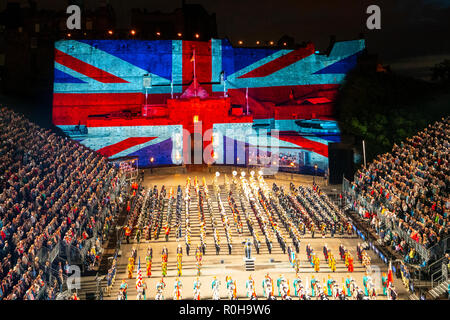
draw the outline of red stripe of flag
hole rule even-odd
[[[239,77],[240,78],[244,78],[265,77],[290,65],[313,54],[315,49],[313,45],[309,44],[306,48],[301,48],[288,53],[257,68]]]
[[[142,144],[152,140],[156,138],[157,137],[131,137],[117,143],[107,146],[96,151],[99,153],[107,157],[109,157],[134,146]]]
[[[129,83],[125,80],[107,72],[84,62],[61,51],[55,48],[55,62],[65,66],[77,72],[103,83]]]

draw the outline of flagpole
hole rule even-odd
[[[174,77],[173,76],[173,69],[174,69],[172,66],[171,75],[171,99],[173,99],[173,81]]]
[[[193,65],[194,77],[194,85],[195,97],[197,97],[197,87],[196,70],[196,52],[194,47],[193,56],[193,58],[194,62],[193,60],[194,67]]]
[[[246,115],[247,115],[249,114],[248,109],[249,105],[248,100],[248,87],[246,87]]]

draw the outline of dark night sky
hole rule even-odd
[[[284,34],[292,36],[299,42],[311,39],[319,50],[325,50],[329,42],[329,36],[333,34],[340,40],[357,38],[360,32],[365,32],[369,52],[379,54],[384,63],[390,63],[393,69],[419,76],[431,65],[450,57],[450,0],[269,0],[187,0],[187,3],[201,3],[209,13],[216,12],[219,36],[227,36],[233,41],[241,40],[253,43],[257,40],[277,40]],[[129,27],[129,9],[135,7],[146,8],[150,11],[170,12],[181,5],[181,0],[109,0],[115,9],[118,21],[118,27]],[[382,29],[371,31],[366,28],[366,9],[371,3],[381,6],[382,19]],[[39,8],[64,8],[66,2],[61,0],[37,0]],[[86,7],[93,7],[108,0],[85,0]],[[26,4],[26,0],[16,0]]]

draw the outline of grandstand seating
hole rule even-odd
[[[365,168],[359,169],[355,175],[351,188],[347,193],[347,199],[363,218],[368,219],[385,244],[390,246],[404,255],[406,262],[418,263],[420,258],[422,263],[431,257],[428,251],[445,239],[449,237],[449,199],[448,194],[450,182],[449,170],[450,118],[448,117],[430,125],[416,135],[399,144],[395,144],[391,152],[380,155]]]
[[[88,240],[101,236],[104,222],[109,219],[119,210],[114,196],[121,178],[119,171],[107,163],[107,159],[75,141],[57,135],[50,130],[41,128],[24,117],[2,106],[0,112],[0,207],[0,299],[12,300],[19,299],[55,299],[57,293],[63,289],[64,273],[61,262],[55,268],[56,257],[60,253],[67,254],[66,258],[70,258],[71,249],[82,251]],[[52,271],[56,269],[56,276]]]

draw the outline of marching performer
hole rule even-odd
[[[152,248],[150,248],[147,250],[146,261],[146,271],[147,277],[150,277],[151,275],[152,257]]]
[[[332,296],[336,299],[340,298],[339,297],[340,292],[339,287],[336,281],[335,280],[333,285],[332,292]]]
[[[141,284],[136,286],[137,294],[137,300],[146,300],[146,290],[147,286],[145,281],[143,280]]]
[[[297,275],[293,282],[293,286],[295,291],[295,296],[297,297],[301,297],[299,296],[300,292],[300,289],[303,288],[302,282],[298,275],[297,273]]]
[[[127,225],[125,228],[125,235],[127,243],[127,244],[131,243],[128,241],[130,240],[131,232],[132,231],[130,227]],[[129,207],[130,209],[129,201],[128,204],[127,211]]]
[[[155,300],[164,300],[164,298],[163,291],[166,285],[162,277],[161,280],[161,281],[157,283],[156,288],[156,292]]]
[[[346,300],[346,296],[344,290],[340,290],[338,294],[339,301],[340,300]]]
[[[228,299],[231,300],[237,300],[236,287],[236,282],[232,280],[233,279],[229,276],[227,276],[226,279],[226,284],[228,292]]]
[[[341,259],[341,260],[345,260],[345,248],[342,243],[341,245],[340,243],[339,248],[339,252]]]
[[[320,268],[320,261],[317,255],[315,255],[313,261],[314,266],[314,270],[317,272],[319,272]]]
[[[330,252],[329,259],[329,266],[332,272],[335,272],[336,270],[336,261],[333,255]]]
[[[133,278],[134,264],[134,259],[135,258],[131,257],[129,258],[129,262],[127,266],[128,274],[128,278],[131,279]]]
[[[270,277],[268,273],[267,273],[262,283],[264,296],[269,300],[275,300],[275,298],[273,294],[273,281]]]
[[[308,261],[312,262],[311,261],[311,256],[312,250],[310,244],[308,243],[306,247],[306,250]]]
[[[296,274],[298,274],[300,270],[300,263],[299,258],[296,258],[295,261],[295,266],[294,266]]]
[[[284,280],[285,281],[287,280],[283,277],[285,276],[280,274],[280,276],[277,280],[277,286],[278,292],[278,296],[281,297],[281,286]]]
[[[295,268],[296,263],[296,259],[295,250],[293,250],[293,249],[289,244],[288,250],[289,254],[289,258],[291,265],[291,266]]]
[[[213,293],[212,298],[214,300],[220,300],[220,295],[219,290],[220,284],[220,280],[217,279],[215,275],[211,285]]]
[[[321,284],[318,284],[318,288],[317,293],[318,291],[317,297],[318,299],[323,300],[328,300],[327,296],[320,285]]]
[[[366,273],[363,278],[363,280],[364,292],[365,296],[369,296],[368,284],[370,280],[370,277],[367,272]]]
[[[345,250],[344,257],[344,259],[345,265],[348,269],[349,263],[348,259],[350,254],[349,254],[348,250]]]
[[[200,291],[201,283],[198,276],[197,276],[196,281],[194,281],[194,286],[193,288],[194,292],[193,294],[194,298],[192,299],[196,300],[200,300]]]
[[[362,263],[362,253],[363,249],[362,248],[361,243],[358,242],[357,247],[357,256],[360,262]]]
[[[181,245],[178,245],[177,250],[177,275],[178,277],[182,275],[182,249]]]
[[[327,289],[327,295],[329,296],[333,296],[333,289],[335,281],[332,279],[330,275],[328,275],[328,279],[326,283]]]
[[[388,293],[389,291],[388,299],[391,300],[395,300],[397,299],[397,295],[398,295],[395,288],[391,282],[389,282],[388,291],[389,289]]]
[[[329,252],[326,242],[323,248],[323,252],[325,261],[328,261],[328,252]]]
[[[368,254],[365,250],[363,250],[362,255],[362,263],[365,268],[366,268],[366,271],[370,273],[371,271],[371,260]]]
[[[128,286],[126,281],[124,280],[123,279],[119,289],[122,295],[124,300],[127,300],[127,290]]]
[[[372,280],[371,278],[368,284],[369,290],[368,289],[369,296],[371,300],[376,300],[377,298],[377,294],[375,286],[373,281]]]
[[[354,268],[353,263],[353,258],[349,253],[347,257],[348,265],[348,272],[353,272]]]
[[[382,279],[383,295],[386,296],[387,296],[388,292],[387,289],[388,289],[387,287],[388,283],[388,279],[385,272],[384,274],[383,272]]]
[[[348,297],[351,297],[352,293],[351,288],[351,282],[352,280],[350,276],[346,276],[348,277],[345,280],[345,286],[346,292]]]
[[[358,293],[359,288],[356,283],[356,282],[353,278],[349,278],[351,279],[350,284],[350,289],[351,293],[355,300],[356,300],[356,297]]]
[[[251,274],[246,282],[247,296],[250,300],[257,300],[257,298],[255,290],[255,283],[251,276]]]
[[[195,254],[197,262],[197,276],[200,276],[201,272],[202,258],[203,255],[202,250],[200,245],[198,245],[197,249]]]
[[[314,275],[312,275],[311,282],[311,296],[314,297],[316,296],[316,292],[317,290],[316,285],[317,287],[317,281],[314,277]]]
[[[162,275],[163,277],[167,275],[167,269],[168,255],[168,251],[166,247],[164,247],[162,251],[162,256],[161,254],[162,260]]]
[[[311,300],[311,298],[308,294],[304,287],[302,286],[300,289],[299,296],[299,300]]]
[[[289,280],[284,279],[281,284],[281,294],[282,300],[292,300],[291,296],[290,295],[290,289]]]
[[[177,277],[174,283],[173,298],[173,300],[181,300],[182,298],[182,291],[181,293],[182,288],[182,284],[178,277]]]

